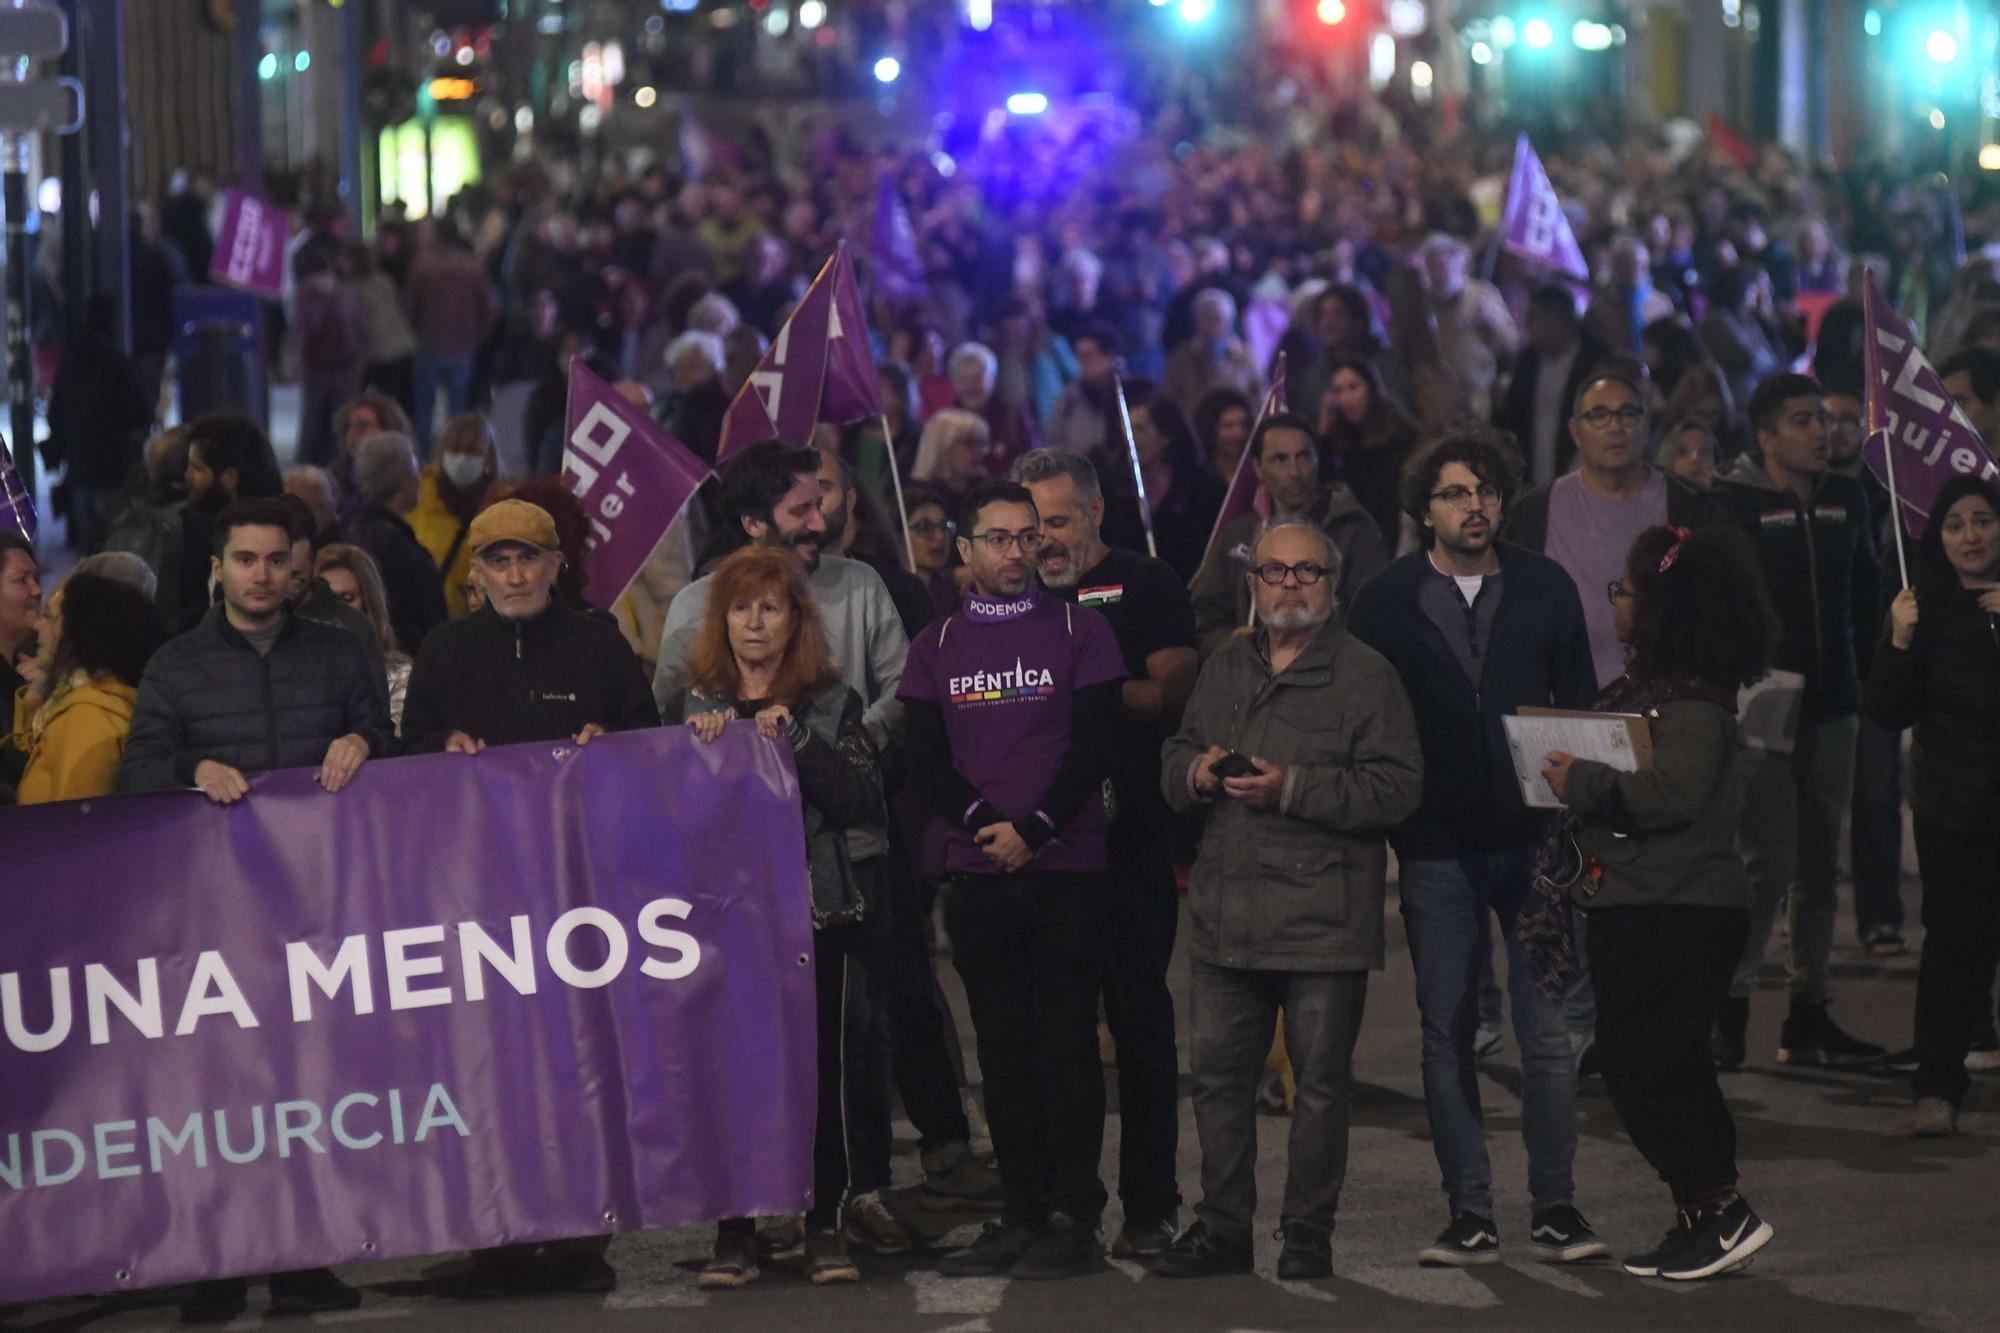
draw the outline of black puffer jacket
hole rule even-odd
[[[659,712],[635,654],[616,626],[587,613],[556,605],[528,620],[507,620],[490,607],[439,627],[426,640],[416,658],[406,698],[402,730],[406,752],[440,750],[452,732],[459,731],[492,745],[571,738],[591,723],[613,732],[659,725]]]
[[[431,630],[447,620],[449,614],[437,563],[403,518],[378,505],[363,510],[348,526],[348,539],[368,551],[375,559],[382,575],[393,632],[401,649],[414,656]]]
[[[1881,726],[1898,730],[1913,726],[1911,804],[1916,813],[1958,831],[1989,837],[2000,809],[2000,619],[1981,611],[1973,594],[1951,579],[1931,578],[1919,586],[1919,619],[1908,651],[1896,648],[1887,632],[1875,649],[1863,704],[1866,715]]]
[[[142,791],[191,786],[196,765],[211,758],[246,773],[321,764],[332,741],[351,732],[364,737],[373,756],[387,751],[392,735],[380,682],[373,675],[364,647],[356,637],[332,626],[289,616],[268,656],[260,656],[217,607],[194,629],[170,641],[152,658],[143,675],[119,774],[120,791]]]

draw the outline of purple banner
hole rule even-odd
[[[258,776],[242,804],[221,809],[188,791],[0,811],[8,928],[0,934],[0,1233],[9,1238],[0,1303],[761,1214],[800,1213],[808,1204],[815,1098],[812,944],[799,798],[789,752],[737,723],[709,747],[678,727],[565,743],[373,762],[338,796],[322,792],[306,769]]]
[[[1952,476],[1975,474],[2000,485],[2000,469],[1913,339],[1907,323],[1879,295],[1872,272],[1866,275],[1863,302],[1869,436],[1863,453],[1869,470],[1900,499],[1910,531],[1920,537],[1928,524],[1936,497]]]
[[[291,223],[285,213],[267,202],[238,188],[225,191],[223,217],[209,272],[210,280],[276,301],[281,296]]]
[[[1590,274],[1557,194],[1525,133],[1517,139],[1517,148],[1501,225],[1502,245],[1510,252],[1587,283]]]
[[[679,513],[710,473],[708,466],[577,358],[571,361],[562,477],[578,497],[592,528],[584,549],[590,596],[607,609],[622,596]]]

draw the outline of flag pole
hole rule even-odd
[[[1158,553],[1151,511],[1132,427],[1131,420],[1121,378],[1114,376],[1114,384],[1121,423],[1134,478],[1138,503],[1145,532],[1149,556],[1158,559]]]
[[[1906,588],[1910,586],[1904,535],[1904,517],[1898,489],[1894,459],[1894,442],[1890,431],[1885,429],[1879,433],[1883,446],[1884,468],[1890,500],[1892,531],[1902,585]]]
[[[883,428],[884,446],[901,524],[909,567],[912,573],[916,572],[913,539],[910,534],[909,520],[892,433],[888,417],[885,410],[880,416]]]

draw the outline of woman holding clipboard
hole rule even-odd
[[[1652,763],[1631,773],[1555,751],[1546,756],[1545,780],[1568,808],[1537,865],[1537,889],[1560,909],[1563,894],[1587,910],[1586,950],[1598,998],[1596,1044],[1606,1089],[1633,1141],[1673,1192],[1677,1221],[1658,1248],[1623,1262],[1632,1274],[1684,1281],[1709,1277],[1740,1265],[1771,1239],[1772,1230],[1736,1191],[1735,1124],[1720,1091],[1710,1049],[1710,1030],[1748,932],[1749,885],[1734,837],[1742,799],[1736,720],[1738,690],[1763,675],[1777,623],[1748,544],[1734,531],[1655,528],[1638,536],[1621,577],[1607,587],[1629,668],[1597,701],[1598,711],[1643,715],[1652,733]],[[1549,984],[1561,985],[1566,933],[1552,943]],[[1545,980],[1538,950],[1537,985]]]

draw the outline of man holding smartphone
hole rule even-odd
[[[1194,1222],[1153,1264],[1161,1276],[1191,1278],[1251,1271],[1255,1212],[1256,1086],[1280,1010],[1297,1086],[1277,1271],[1279,1280],[1313,1280],[1331,1275],[1331,1235],[1346,1165],[1352,1054],[1361,1021],[1368,972],[1384,966],[1385,832],[1417,810],[1422,790],[1421,746],[1406,692],[1389,662],[1348,634],[1334,611],[1341,559],[1328,535],[1307,520],[1277,520],[1256,540],[1247,574],[1260,628],[1223,646],[1205,665],[1177,733],[1162,751],[1162,793],[1177,812],[1207,807],[1207,818],[1189,886],[1193,1108],[1201,1148],[1203,1197]]]

